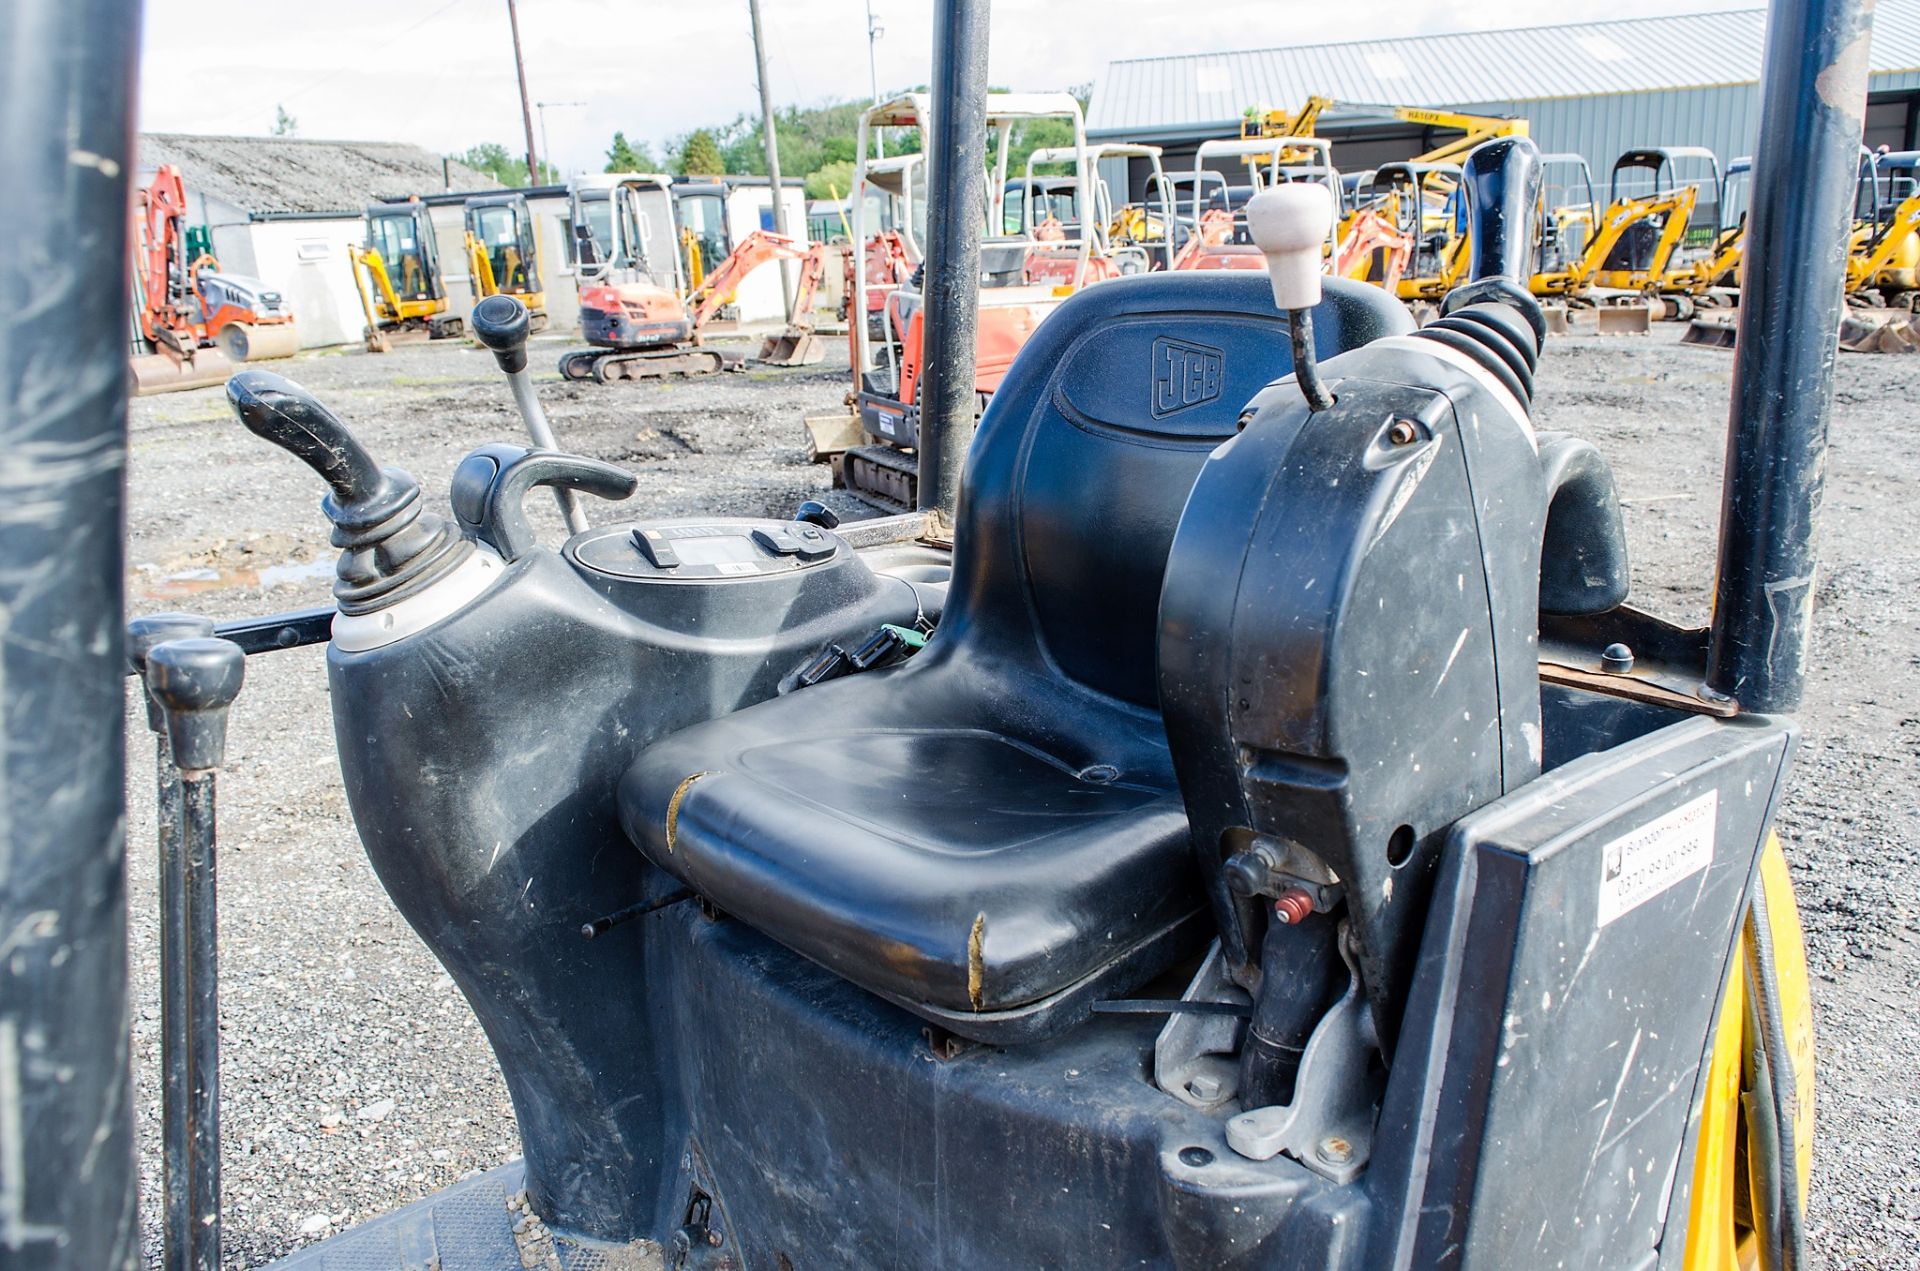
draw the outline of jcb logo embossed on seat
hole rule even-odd
[[[1224,354],[1218,348],[1160,336],[1152,345],[1153,372],[1151,414],[1158,419],[1217,400],[1223,393]]]

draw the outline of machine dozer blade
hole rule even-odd
[[[234,371],[234,364],[217,349],[201,349],[192,360],[182,361],[163,353],[139,355],[131,359],[135,396],[142,396],[222,385]]]
[[[1545,320],[1546,328],[1549,334],[1567,335],[1574,333],[1567,307],[1563,305],[1550,305],[1541,307]]]
[[[819,335],[810,330],[789,330],[766,337],[755,359],[765,364],[780,366],[796,366],[817,364],[825,359],[825,344]]]
[[[221,329],[216,337],[220,349],[231,363],[243,363],[291,357],[299,350],[298,328],[293,322],[260,325],[235,322]]]
[[[828,462],[865,441],[865,435],[859,414],[850,407],[838,411],[809,414],[804,419],[807,442],[806,447],[808,462],[819,463]]]
[[[1625,305],[1602,305],[1595,308],[1596,333],[1602,335],[1627,334],[1650,334],[1653,310],[1646,304],[1629,304]]]
[[[1699,317],[1692,320],[1681,338],[1680,343],[1714,348],[1731,349],[1735,347],[1737,328],[1735,319],[1730,316]]]

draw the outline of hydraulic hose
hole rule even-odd
[[[1765,1162],[1769,1175],[1776,1176],[1778,1246],[1769,1264],[1781,1271],[1800,1271],[1806,1264],[1806,1240],[1801,1198],[1796,1130],[1798,1090],[1781,1007],[1777,965],[1763,879],[1757,880],[1743,930],[1751,990],[1755,1003],[1768,1075],[1768,1102],[1774,1124],[1771,1138],[1775,1159]],[[1758,1151],[1760,1135],[1749,1138]]]

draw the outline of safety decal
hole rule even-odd
[[[1604,926],[1705,868],[1711,863],[1715,846],[1718,792],[1714,789],[1609,843],[1603,849],[1597,925]]]

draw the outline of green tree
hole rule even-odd
[[[719,175],[726,171],[725,160],[713,133],[705,129],[698,129],[688,136],[681,151],[680,160],[681,171],[688,175]]]
[[[450,156],[453,160],[492,177],[504,185],[511,187],[524,187],[530,184],[525,158],[512,155],[502,143],[486,142],[473,145],[464,152]],[[560,179],[558,169],[543,159],[540,163],[539,184],[558,184]]]
[[[844,199],[849,196],[854,178],[855,166],[852,162],[843,160],[828,163],[806,176],[805,195],[810,199]]]
[[[658,166],[649,149],[644,142],[636,146],[629,142],[622,131],[616,131],[607,154],[606,172],[654,172],[658,170]]]
[[[275,121],[272,128],[272,135],[278,137],[296,137],[298,133],[298,126],[297,119],[289,114],[282,105],[277,104]]]

